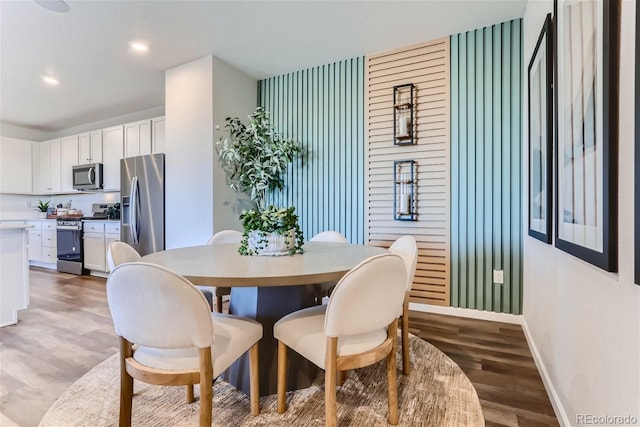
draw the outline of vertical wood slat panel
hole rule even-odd
[[[452,156],[452,256],[451,306],[520,314],[522,309],[522,239],[521,235],[522,221],[521,193],[522,181],[521,161],[522,65],[522,35],[521,20],[515,20],[451,37],[452,53],[452,130],[451,148]],[[504,285],[493,284],[493,269],[504,269]]]
[[[449,136],[451,128],[450,98],[450,38],[440,39],[366,57],[365,127],[367,146],[365,167],[366,232],[365,241],[370,244],[387,247],[404,234],[415,236],[419,249],[418,265],[411,293],[411,301],[441,305],[449,305],[450,255],[450,151]],[[410,160],[417,161],[417,221],[393,221],[393,160]],[[412,82],[416,85],[417,99],[414,124],[417,128],[417,144],[409,146],[393,146],[393,86]]]
[[[362,221],[364,214],[363,186],[364,178],[364,145],[362,112],[364,92],[363,88],[364,58],[360,57],[270,78],[259,81],[258,104],[270,112],[274,124],[282,136],[295,139],[303,144],[303,155],[289,166],[285,179],[286,185],[284,190],[270,195],[267,202],[281,206],[295,206],[306,240],[321,231],[334,230],[342,232],[351,243],[364,243],[364,227]]]

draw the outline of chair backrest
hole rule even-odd
[[[404,261],[407,271],[407,281],[405,290],[408,292],[411,288],[415,274],[417,265],[418,249],[415,239],[412,236],[406,235],[396,240],[389,248],[389,252],[399,255]]]
[[[336,231],[326,231],[316,234],[308,241],[321,242],[348,243],[348,240],[340,233]]]
[[[407,271],[401,257],[394,254],[388,253],[368,258],[349,271],[337,284],[331,296],[326,310],[325,325],[325,335],[332,337],[359,334],[376,331],[389,325],[398,315],[398,306],[402,306],[404,298]]]
[[[117,266],[124,263],[135,262],[141,261],[141,257],[137,251],[132,247],[128,244],[124,242],[113,242],[108,246],[107,255],[107,261],[110,271],[111,271]]]
[[[242,239],[243,233],[239,231],[235,230],[223,230],[216,233],[211,237],[207,243],[209,245],[221,244],[230,243],[240,243]]]
[[[106,287],[108,304],[114,324],[116,334],[125,338],[129,341],[143,346],[163,349],[196,347],[203,348],[211,346],[213,339],[213,326],[210,308],[204,296],[185,278],[164,267],[154,264],[138,262],[121,264],[114,269],[109,276]]]

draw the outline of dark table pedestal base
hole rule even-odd
[[[254,319],[263,324],[263,337],[259,342],[259,360],[260,396],[264,396],[277,393],[277,341],[273,336],[273,326],[281,318],[290,313],[315,304],[313,294],[305,285],[300,286],[264,287],[232,287],[229,309],[229,313]],[[288,380],[287,391],[309,387],[319,368],[290,349],[287,354],[288,366]],[[249,357],[246,353],[224,373],[222,378],[249,396]]]

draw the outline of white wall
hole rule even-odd
[[[633,284],[633,170],[634,101],[633,97],[635,1],[623,0],[622,5],[620,72],[619,178],[619,273],[608,273],[562,251],[528,236],[524,228],[524,325],[531,340],[532,350],[538,357],[551,390],[551,396],[560,411],[558,415],[562,423],[576,426],[578,414],[621,416],[630,415],[640,418],[640,286]],[[553,1],[529,1],[524,18],[524,70],[526,70],[546,14],[553,11]],[[525,74],[523,130],[524,176],[528,176],[527,79]],[[523,217],[528,219],[528,179],[524,179]]]
[[[224,180],[224,175],[220,173],[214,146],[215,142],[214,131],[215,124],[224,125],[224,118],[230,115],[246,116],[256,108],[257,82],[214,57],[209,56],[166,70],[165,107],[166,153],[165,206],[166,249],[204,244],[215,230],[240,227],[232,207],[236,204],[237,195],[230,194],[221,184]]]

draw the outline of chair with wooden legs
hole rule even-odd
[[[405,295],[401,310],[400,318],[403,374],[408,375],[410,371],[409,332],[409,313],[408,308],[411,289],[417,266],[418,248],[415,240],[412,236],[406,235],[396,240],[390,247],[389,251],[400,256],[404,260],[407,271],[407,279]]]
[[[194,402],[193,384],[200,384],[200,408],[199,425],[210,427],[212,418],[213,380],[248,350],[250,355],[250,410],[253,415],[259,414],[258,343],[263,334],[262,325],[250,319],[211,312],[204,296],[185,278],[161,266],[142,262],[121,264],[113,269],[107,281],[107,298],[116,333],[120,338],[120,369],[121,381],[119,426],[131,426],[134,379],[157,385],[186,385],[187,403]]]
[[[336,231],[324,231],[313,236],[309,241],[312,242],[319,242],[342,243],[349,243],[345,236]],[[329,295],[337,283],[338,282],[327,282],[310,285],[312,291],[317,305],[321,305],[324,297]]]
[[[135,262],[141,262],[142,258],[135,249],[125,242],[118,241],[110,243],[107,249],[107,262],[110,272],[117,266],[124,263]],[[196,286],[203,294],[207,300],[212,312],[213,310],[213,292],[208,288]]]
[[[212,245],[228,243],[240,243],[243,236],[242,232],[235,230],[223,230],[216,233],[211,237],[207,243],[208,245]],[[223,300],[223,296],[231,294],[231,287],[218,287],[213,288],[216,299],[216,310],[218,313],[222,313]]]
[[[292,313],[279,320],[274,327],[274,336],[278,341],[278,353],[277,412],[282,413],[286,410],[287,356],[289,347],[325,371],[325,420],[327,426],[335,426],[337,422],[336,393],[336,379],[339,372],[368,366],[386,358],[388,386],[388,422],[395,426],[398,422],[397,382],[396,371],[396,349],[398,314],[397,307],[401,306],[404,297],[406,282],[406,269],[402,260],[398,255],[388,253],[369,258],[352,269],[337,284],[327,305],[315,306]]]

